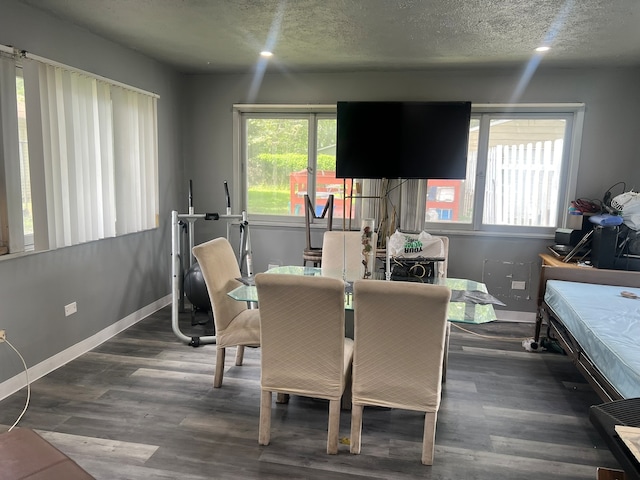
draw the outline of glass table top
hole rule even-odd
[[[449,305],[449,321],[461,323],[479,324],[493,321],[497,319],[493,304],[502,304],[488,293],[486,287],[483,283],[467,279],[445,278],[437,278],[431,283],[448,286],[452,291],[452,299]],[[256,287],[250,279],[244,284],[227,293],[230,297],[238,301],[255,302],[259,301]],[[317,267],[289,266],[280,266],[271,269],[266,273],[319,276],[322,274],[321,268]],[[353,302],[352,285],[346,282],[345,309],[353,311]]]

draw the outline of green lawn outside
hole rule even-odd
[[[279,190],[250,189],[248,193],[248,211],[253,214],[276,215],[289,215],[289,189]]]

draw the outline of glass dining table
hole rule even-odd
[[[482,283],[467,279],[447,278],[436,278],[430,283],[444,285],[452,289],[452,297],[449,305],[448,318],[450,322],[473,324],[479,324],[491,322],[497,319],[493,305],[505,305],[488,293],[486,286]],[[238,301],[259,302],[257,291],[252,279],[242,279],[243,284],[227,293],[230,297]],[[283,274],[321,276],[323,270],[319,267],[293,266],[279,266],[269,269],[267,273],[278,273]],[[353,311],[353,292],[351,283],[345,281],[345,310]]]

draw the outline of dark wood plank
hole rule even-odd
[[[602,403],[565,355],[549,352],[525,352],[521,339],[533,336],[534,324],[501,322],[464,328],[493,338],[480,337],[452,328],[448,373],[437,423],[435,462],[431,468],[420,464],[423,416],[420,412],[370,408],[364,410],[361,455],[349,454],[350,412],[342,411],[338,456],[327,456],[325,450],[328,407],[324,401],[295,397],[286,405],[274,405],[270,446],[258,446],[260,349],[246,349],[244,366],[235,367],[233,351],[228,354],[223,388],[212,388],[216,345],[193,348],[179,341],[172,333],[169,308],[155,313],[99,347],[33,383],[31,404],[19,426],[32,428],[98,479],[242,479],[263,478],[320,479],[406,479],[418,477],[445,479],[540,479],[546,476],[558,479],[595,479],[597,467],[620,467],[588,420],[589,405]],[[24,390],[0,402],[0,424],[11,425],[24,406]],[[204,328],[186,323],[184,328]]]

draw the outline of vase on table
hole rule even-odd
[[[362,263],[363,267],[361,270],[361,278],[366,279],[371,277],[374,266],[375,258],[376,245],[373,244],[374,222],[374,218],[362,219],[361,231],[360,229],[362,248]]]

